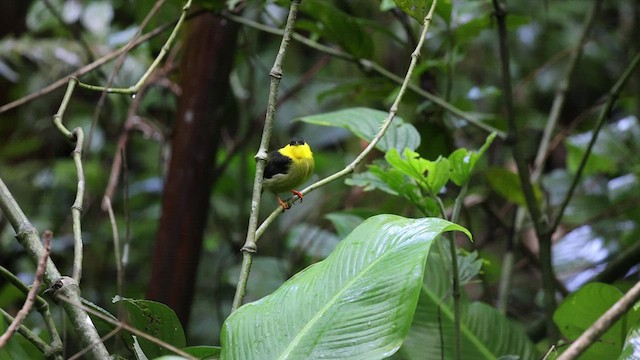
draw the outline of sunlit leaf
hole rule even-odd
[[[455,151],[448,157],[450,169],[450,175],[451,179],[456,185],[461,186],[468,182],[478,160],[484,153],[495,139],[496,133],[494,132],[488,136],[483,146],[477,151],[470,151],[461,147]]]
[[[284,284],[274,293],[256,302],[242,306],[225,321],[221,338],[223,359],[319,359],[325,357],[353,359],[381,359],[393,354],[400,346],[411,322],[420,290],[426,258],[434,238],[444,231],[457,230],[467,232],[464,228],[440,219],[408,219],[391,215],[380,215],[368,219],[343,240],[328,258],[300,272]]]

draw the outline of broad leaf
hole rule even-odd
[[[333,225],[336,230],[337,236],[342,239],[346,237],[350,233],[359,225],[365,220],[362,217],[357,215],[345,212],[334,212],[326,215],[325,216]]]
[[[563,335],[570,340],[575,340],[601,316],[607,310],[622,297],[622,293],[612,285],[600,283],[590,283],[568,296],[558,307],[554,315],[554,320]],[[596,342],[580,357],[581,360],[598,359],[613,359],[619,356],[623,348],[624,338],[632,324],[636,324],[640,318],[640,313],[633,308],[619,320]]]
[[[383,122],[386,118],[388,114],[382,111],[368,108],[350,108],[333,112],[302,117],[297,120],[309,123],[324,126],[332,126],[345,128],[363,140],[370,142],[378,132]],[[395,148],[401,150],[405,148],[416,149],[420,144],[420,135],[413,125],[404,122],[402,118],[396,116],[385,134],[375,147],[386,153],[390,148]]]
[[[177,316],[173,310],[164,304],[148,300],[141,300],[122,298],[117,301],[122,301],[130,322],[132,326],[167,343],[179,348],[186,347],[186,342],[185,335],[181,324]],[[153,359],[160,356],[173,354],[173,351],[167,349],[159,345],[141,337],[137,337],[137,341],[141,349],[148,358]],[[131,345],[133,340],[129,339]]]
[[[400,352],[405,360],[423,359],[454,359],[454,314],[451,296],[451,280],[448,268],[442,254],[446,252],[446,246],[437,246],[440,251],[431,251],[428,257],[426,273],[418,304],[411,329]],[[519,326],[502,315],[490,306],[479,302],[468,303],[463,297],[461,303],[462,316],[461,327],[462,332],[461,347],[463,359],[493,359],[507,355],[518,355],[521,360],[536,359],[536,351],[534,345]],[[441,245],[446,245],[443,241],[439,240]]]
[[[403,154],[404,158],[400,157],[396,149],[392,149],[386,154],[385,158],[389,164],[415,180],[427,189],[431,194],[436,195],[439,193],[449,180],[449,162],[447,158],[440,157],[434,161],[430,161],[422,158],[419,154],[409,149],[405,149]]]
[[[192,346],[181,349],[191,355],[198,357],[198,359],[207,360],[214,360],[220,358],[221,348],[214,346]]]
[[[410,326],[422,282],[426,256],[434,239],[442,232],[456,230],[467,232],[464,228],[441,219],[408,219],[392,215],[378,215],[367,220],[342,241],[328,258],[303,270],[285,283],[274,293],[256,302],[243,305],[224,322],[221,338],[223,359],[319,359],[325,357],[351,359],[380,359],[391,355],[399,348]]]

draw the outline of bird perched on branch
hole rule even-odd
[[[293,137],[287,145],[277,150],[271,151],[268,155],[267,164],[264,172],[263,181],[263,188],[273,193],[284,210],[288,209],[289,205],[280,198],[278,193],[290,191],[293,194],[298,196],[302,202],[303,194],[294,189],[308,180],[312,174],[314,169],[314,161],[313,154],[309,145],[301,137]]]

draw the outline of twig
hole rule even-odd
[[[431,20],[431,16],[435,7],[436,1],[434,1],[428,14],[425,18],[422,31],[417,45],[411,56],[411,61],[401,86],[391,107],[388,115],[381,125],[381,128],[368,145],[353,161],[342,170],[319,181],[310,185],[300,192],[305,195],[314,190],[349,174],[353,172],[355,169],[373,149],[383,136],[393,120],[398,109],[399,104],[407,88],[409,88],[409,82],[414,69],[427,33]],[[256,232],[256,240],[259,239],[266,229],[279,215],[282,211],[281,207],[278,207],[264,220]],[[291,200],[296,200],[298,196],[294,196]]]
[[[0,348],[4,347],[9,340],[19,327],[22,322],[30,312],[33,306],[36,301],[36,297],[39,292],[45,270],[47,260],[49,256],[51,243],[52,233],[49,231],[45,231],[43,236],[44,244],[44,250],[39,259],[38,262],[34,280],[31,287],[24,304],[19,312],[2,336],[0,336]]]
[[[62,352],[62,347],[60,343],[57,348],[44,342],[39,336],[33,333],[30,329],[23,325],[19,325],[17,332],[20,334],[37,348],[41,352],[44,354],[45,358],[53,357],[56,360],[62,360],[63,358],[61,354]],[[12,323],[15,319],[8,313],[0,308],[0,313],[4,318],[6,322]]]
[[[75,78],[86,74],[112,60],[130,49],[125,45],[119,49],[108,54],[60,79],[49,85],[35,92],[16,100],[6,104],[0,107],[0,114],[18,107],[54,91],[68,83],[70,78]],[[136,47],[154,37],[160,34],[171,27],[174,23],[168,23],[158,27],[146,34],[142,36],[135,42],[134,47]]]
[[[117,326],[117,327],[108,333],[100,339],[100,342],[103,343],[109,339],[114,336],[122,330],[122,326]],[[75,360],[80,358],[85,354],[91,350],[92,346],[90,346],[84,348],[74,355],[68,358],[67,360]]]
[[[2,180],[0,178],[0,207],[14,229],[17,239],[26,251],[29,257],[35,262],[41,257],[44,250],[39,238],[37,232],[25,215]],[[100,337],[87,315],[83,310],[75,307],[65,307],[66,312],[74,326],[74,328],[84,346],[95,343]],[[45,283],[52,286],[62,281],[60,273],[52,261],[47,261],[44,276]],[[59,288],[59,293],[75,301],[80,302],[79,289],[77,286],[73,287],[68,286]],[[94,359],[104,359],[110,357],[103,343],[99,344],[92,349],[90,357]]]
[[[539,206],[535,198],[528,167],[526,161],[513,106],[509,58],[509,50],[507,42],[506,13],[505,7],[496,0],[492,0],[498,27],[499,46],[505,108],[507,121],[509,129],[509,135],[512,145],[512,152],[517,168],[522,190],[526,201],[527,208],[531,217],[540,245],[540,259],[542,272],[547,333],[553,343],[559,335],[553,319],[553,313],[556,307],[554,278],[551,249],[551,236],[548,231]]]
[[[187,0],[185,5],[183,6],[181,15],[158,55],[143,75],[133,86],[126,88],[115,88],[92,85],[79,82],[79,86],[90,90],[106,92],[107,93],[114,93],[125,94],[135,96],[140,88],[147,80],[151,74],[158,66],[170,50],[171,46],[183,24],[186,18],[187,13],[191,6],[193,0]],[[130,48],[133,46],[127,46]]]
[[[234,312],[241,304],[246,291],[246,286],[253,258],[253,253],[257,252],[256,241],[256,232],[262,188],[263,175],[267,160],[267,151],[271,135],[273,121],[275,116],[279,84],[282,77],[282,64],[286,50],[290,42],[293,29],[297,15],[298,7],[302,0],[292,0],[287,21],[279,50],[270,73],[271,80],[267,111],[260,146],[255,158],[257,162],[253,190],[249,222],[245,244],[242,248],[243,260],[239,280],[234,297],[231,312]]]
[[[116,266],[117,276],[117,294],[124,297],[123,288],[123,284],[124,280],[122,264],[120,253],[120,245],[119,238],[118,229],[115,217],[111,203],[110,199],[104,196],[103,200],[103,204],[106,208],[108,213],[111,226],[114,249],[114,254]],[[123,311],[122,306],[119,306],[119,315],[122,315]]]
[[[386,69],[372,60],[356,58],[349,54],[340,50],[319,43],[294,32],[291,38],[309,47],[341,59],[357,63],[363,68],[368,70],[372,70],[380,75],[393,81],[399,84],[403,83],[404,79]],[[498,137],[505,139],[507,135],[502,131],[496,129],[489,125],[484,123],[470,114],[463,111],[439,97],[422,89],[418,86],[414,84],[408,84],[407,88],[451,113],[488,132],[496,132]],[[224,14],[223,16],[231,20],[256,29],[262,31],[276,35],[283,35],[282,30],[258,23],[254,21],[231,14]]]
[[[82,163],[82,154],[84,142],[84,137],[82,128],[78,127],[74,129],[73,134],[76,140],[76,145],[72,155],[75,164],[78,181],[76,197],[71,209],[73,227],[74,245],[73,277],[79,285],[82,274],[83,246],[81,227],[81,216],[83,209],[83,201],[85,189],[85,180]]]
[[[125,47],[128,48],[119,56],[104,88],[109,88],[123,65],[127,54],[133,47],[136,41],[141,35],[142,31],[163,4],[165,0],[157,0],[138,27],[136,32],[133,37],[129,40]],[[95,109],[87,143],[87,148],[91,147],[92,138],[95,127],[99,118],[100,113],[106,100],[107,91],[103,91],[101,94]]]
[[[593,134],[578,167],[576,174],[562,202],[558,212],[552,224],[551,229],[556,229],[558,226],[578,184],[599,133],[605,121],[610,115],[612,109],[624,85],[631,75],[634,72],[640,61],[640,52],[638,52],[621,76],[608,93],[607,101],[597,120],[595,129],[593,130]]]
[[[532,182],[536,182],[541,174],[552,134],[555,129],[557,123],[562,109],[563,108],[571,79],[581,55],[588,36],[594,22],[595,16],[599,11],[602,0],[595,0],[591,11],[586,15],[584,26],[577,45],[573,51],[565,74],[556,91],[554,99],[549,116],[543,134],[534,163],[534,169],[531,175]]]
[[[567,360],[576,359],[604,334],[619,319],[640,299],[640,282],[638,282],[618,301],[599,318],[572,343],[556,360]]]

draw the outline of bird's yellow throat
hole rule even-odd
[[[313,158],[313,154],[309,145],[306,143],[302,145],[288,145],[278,150],[281,154],[290,158],[295,162],[302,160],[311,159]]]

